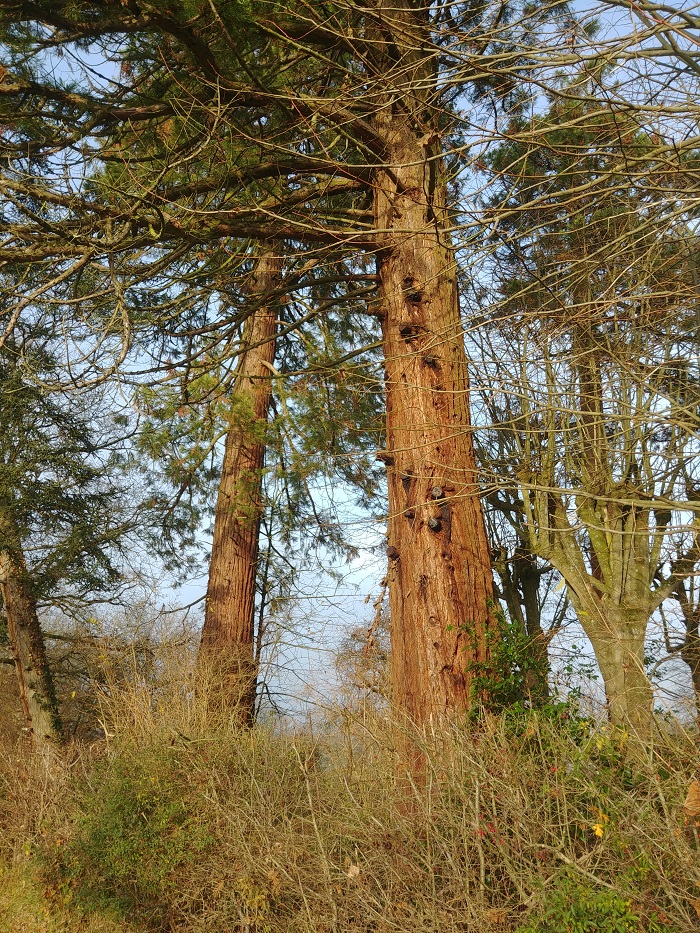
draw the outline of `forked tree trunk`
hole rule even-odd
[[[387,465],[389,497],[388,543],[393,695],[397,708],[419,723],[469,709],[472,703],[470,663],[487,661],[493,583],[470,427],[470,397],[466,355],[458,305],[455,260],[445,222],[444,188],[435,141],[429,146],[409,115],[388,106],[379,112],[375,125],[386,141],[386,170],[377,171],[375,190],[379,300],[383,317],[387,451],[380,455]]]
[[[44,753],[57,745],[62,740],[62,727],[59,709],[37,612],[36,604],[17,537],[2,522],[4,545],[0,551],[0,590],[7,622],[9,639],[14,660],[26,731],[37,751]]]
[[[616,490],[605,428],[604,394],[599,353],[592,335],[586,326],[576,325],[573,332],[572,351],[579,384],[579,419],[582,442],[581,469],[588,498],[579,504],[578,513],[586,524],[590,545],[587,550],[590,569],[589,597],[596,605],[593,615],[579,614],[583,626],[589,635],[605,686],[609,719],[612,725],[627,729],[634,738],[647,742],[653,734],[653,689],[644,669],[644,642],[651,612],[651,585],[648,547],[649,535],[647,511],[608,501],[598,515],[599,503]],[[581,296],[583,307],[590,307],[593,299],[589,293]],[[612,535],[605,527],[605,522],[617,521]]]
[[[654,605],[649,554],[649,509],[628,507],[624,491],[620,499],[583,497],[577,502],[577,515],[589,534],[588,563],[569,518],[569,506],[561,495],[550,492],[553,483],[546,475],[539,490],[524,490],[523,495],[532,546],[557,569],[566,582],[571,603],[592,646],[604,681],[609,719],[612,724],[628,731],[631,742],[643,744],[653,737],[653,690],[644,668],[645,634]],[[629,499],[636,494],[630,488]]]
[[[281,262],[271,251],[265,251],[257,261],[250,298],[258,305],[247,322],[243,348],[234,387],[214,523],[214,530],[200,658],[211,669],[216,695],[229,707],[236,710],[243,724],[252,724],[255,709],[256,670],[254,635],[256,576],[258,557],[265,441],[272,390],[270,367],[274,359],[278,303],[264,298],[279,286]]]
[[[595,653],[605,686],[609,718],[612,725],[627,730],[632,738],[647,741],[653,733],[653,708],[654,702],[653,689],[644,667],[644,646],[648,617],[645,613],[635,620],[625,612],[619,617],[608,609],[607,618],[609,631],[596,637]]]

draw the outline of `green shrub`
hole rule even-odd
[[[537,638],[528,635],[517,623],[509,621],[502,609],[497,603],[490,600],[487,604],[493,622],[485,635],[489,650],[489,660],[485,662],[469,662],[467,669],[471,676],[471,689],[473,698],[480,701],[479,705],[492,714],[498,714],[511,710],[523,710],[546,705],[548,700],[543,691],[549,671],[547,653],[543,651]],[[472,651],[476,651],[475,626],[468,624],[460,627],[472,642]]]
[[[58,840],[52,870],[62,882],[62,889],[77,908],[87,911],[98,910],[116,917],[134,916],[157,928],[163,924],[183,869],[200,858],[212,838],[188,797],[189,782],[179,767],[174,751],[155,750],[110,759],[99,767],[81,801],[82,815],[77,820],[74,830],[66,841]]]
[[[598,887],[567,874],[563,876],[553,885],[542,892],[542,906],[536,918],[532,918],[517,928],[516,933],[672,933],[676,928],[662,922],[655,916],[644,923],[633,907],[632,901],[609,889]]]

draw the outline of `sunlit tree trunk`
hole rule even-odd
[[[375,182],[375,220],[377,229],[379,306],[383,317],[386,407],[386,452],[381,455],[387,465],[389,500],[388,542],[393,696],[397,708],[419,723],[469,709],[472,704],[470,662],[488,660],[487,638],[493,593],[489,554],[471,439],[469,377],[457,296],[456,265],[445,218],[444,189],[437,137],[426,133],[406,97],[379,110],[374,125],[386,142],[385,169],[378,170]],[[386,3],[388,18],[416,17],[407,3]],[[400,71],[414,55],[415,45],[404,50],[397,67]],[[421,62],[414,64],[416,88],[420,85]],[[401,34],[398,27],[392,37],[401,50]]]
[[[595,541],[595,557],[601,568],[601,579],[589,571],[560,497],[552,493],[525,493],[526,508],[531,518],[534,544],[539,548],[539,553],[553,564],[566,581],[571,602],[592,645],[604,682],[609,717],[612,724],[627,730],[635,737],[644,741],[650,737],[653,727],[653,691],[644,667],[644,646],[649,617],[654,608],[648,578],[648,527],[644,527],[645,515],[642,509],[629,516],[615,504],[607,503],[584,519],[592,529],[596,523],[603,541]]]
[[[648,617],[644,610],[638,613],[613,610],[607,606],[603,624],[591,628],[595,638],[595,655],[604,681],[609,718],[612,724],[630,731],[633,735],[645,740],[650,737],[653,725],[653,690],[644,666],[644,648]]]
[[[266,429],[272,393],[271,368],[274,359],[277,324],[277,301],[265,298],[279,287],[281,262],[269,249],[258,258],[250,296],[255,308],[248,320],[230,408],[230,417],[215,515],[213,540],[200,657],[213,671],[217,695],[240,716],[242,722],[250,724],[254,718],[256,673],[254,642],[255,602]]]
[[[0,588],[8,630],[8,636],[14,660],[26,731],[37,751],[47,752],[62,740],[62,727],[59,708],[48,663],[36,605],[18,537],[7,521],[0,519]]]

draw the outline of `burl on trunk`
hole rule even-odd
[[[416,723],[468,710],[473,703],[470,664],[489,660],[488,636],[493,590],[491,569],[471,435],[469,377],[457,296],[456,265],[446,221],[439,152],[420,137],[407,118],[387,108],[377,118],[377,125],[387,142],[387,169],[378,171],[375,198],[380,308],[383,314],[387,450],[382,456],[387,466],[389,490],[388,554],[394,703]]]

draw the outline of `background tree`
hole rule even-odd
[[[504,145],[489,158],[498,176],[501,235],[494,252],[493,279],[500,287],[490,359],[493,430],[504,431],[517,487],[494,469],[493,484],[518,491],[532,551],[550,562],[566,581],[571,602],[592,644],[604,680],[611,721],[646,738],[652,727],[653,694],[644,667],[645,636],[652,613],[678,588],[681,576],[695,565],[698,517],[686,491],[695,487],[695,417],[691,408],[668,388],[684,361],[691,337],[685,324],[694,318],[696,291],[688,272],[689,237],[674,204],[658,201],[657,192],[668,183],[669,171],[685,181],[694,163],[657,161],[650,152],[651,140],[629,117],[571,94],[568,100],[554,105],[548,114],[531,119],[532,143]],[[611,173],[608,163],[627,159],[627,175]]]
[[[678,653],[689,669],[692,685],[696,710],[696,715],[700,722],[700,607],[697,592],[698,571],[696,567],[695,570],[680,578],[674,596],[678,604],[683,622],[683,635],[682,640],[674,645],[669,635],[667,621],[664,617],[664,632],[666,649],[671,653]]]
[[[122,442],[115,429],[99,432],[92,400],[78,394],[62,398],[37,384],[38,378],[51,379],[56,375],[56,362],[51,351],[52,338],[37,332],[24,335],[25,326],[17,328],[0,355],[0,466],[0,582],[7,633],[13,654],[26,728],[39,748],[61,739],[61,721],[40,620],[42,611],[49,605],[67,610],[94,601],[123,587],[124,560],[120,555],[125,536],[147,521],[146,514],[120,483]]]
[[[213,540],[201,643],[208,662],[216,665],[222,684],[228,683],[243,721],[250,724],[254,716],[256,675],[254,645],[256,588],[262,503],[263,468],[268,415],[272,397],[272,379],[276,337],[279,321],[274,293],[279,290],[281,263],[270,248],[255,259],[250,299],[255,304],[248,319],[233,392],[214,522]]]
[[[173,489],[169,505],[161,507],[173,532],[190,514],[190,521],[204,521],[210,512],[207,502],[219,481],[219,501],[213,519],[214,540],[203,639],[203,666],[227,670],[228,691],[219,691],[219,701],[227,696],[249,722],[254,707],[256,671],[260,668],[265,645],[280,638],[280,600],[291,600],[299,574],[315,565],[323,573],[332,555],[356,556],[355,549],[335,511],[333,485],[340,484],[339,499],[356,494],[366,508],[375,498],[381,472],[374,459],[381,422],[381,395],[370,354],[364,351],[374,319],[364,314],[367,293],[373,293],[373,276],[347,269],[328,277],[326,265],[314,276],[315,263],[289,264],[284,277],[267,275],[268,267],[281,265],[273,250],[259,259],[251,258],[235,267],[200,268],[195,282],[189,280],[178,290],[179,307],[192,307],[192,315],[181,318],[179,333],[170,329],[149,347],[154,372],[163,369],[160,382],[136,389],[146,419],[140,435],[141,451],[157,465],[157,476]],[[240,650],[248,656],[250,693],[241,701],[241,678],[235,674]],[[273,422],[250,416],[271,406],[275,414]],[[264,258],[266,291],[258,291],[258,271]],[[258,339],[261,319],[266,333],[271,327],[277,339]],[[263,518],[265,543],[258,560],[258,532]],[[298,289],[292,301],[279,302],[296,283]],[[225,437],[227,449],[221,470],[219,448]],[[278,343],[277,370],[271,352]],[[263,677],[258,691],[269,695]],[[298,319],[306,321],[303,334],[297,326]],[[162,495],[163,487],[156,485],[153,494]],[[219,596],[210,596],[215,583]]]

